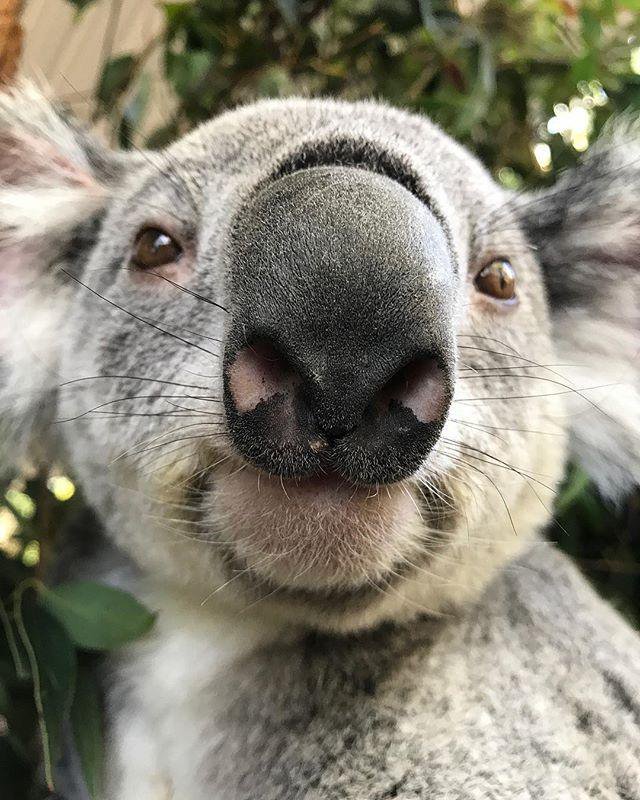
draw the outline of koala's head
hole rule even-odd
[[[3,97],[0,110],[0,247],[0,399],[5,420],[5,459],[47,441],[68,462],[113,539],[147,571],[204,600],[212,596],[323,626],[343,629],[427,611],[440,612],[475,595],[491,574],[551,520],[554,491],[564,471],[566,441],[610,496],[640,478],[640,171],[638,133],[618,126],[575,172],[564,175],[554,188],[533,196],[511,196],[497,185],[474,158],[427,121],[377,104],[295,100],[264,102],[222,115],[160,153],[116,153],[103,149],[28,88]]]

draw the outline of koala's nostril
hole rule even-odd
[[[343,366],[349,355],[339,352],[333,360],[316,362],[308,353],[294,362],[266,337],[241,347],[229,360],[226,369],[225,399],[233,441],[241,453],[264,470],[287,477],[300,477],[320,472],[328,467],[362,483],[373,484],[398,480],[409,475],[418,468],[436,441],[443,424],[451,397],[448,369],[436,357],[418,356],[392,374],[380,388],[385,371],[383,362],[349,372]]]
[[[447,409],[449,396],[445,371],[441,368],[436,359],[428,357],[420,357],[411,361],[395,374],[378,393],[374,401],[374,405],[379,413],[383,414],[397,404],[410,410],[420,423],[432,423],[442,418]]]
[[[242,414],[253,410],[261,403],[279,395],[287,395],[291,397],[295,394],[301,381],[296,371],[271,343],[265,340],[258,340],[240,350],[228,370],[228,387],[231,398],[237,411]]]

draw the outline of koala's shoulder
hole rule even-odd
[[[386,797],[445,799],[454,796],[474,797],[474,786],[486,796],[517,797],[527,786],[542,800],[581,796],[586,787],[597,789],[603,796],[632,786],[640,777],[640,703],[636,694],[640,679],[640,640],[596,595],[568,561],[548,547],[538,546],[500,575],[477,604],[464,615],[435,621],[425,618],[403,628],[388,628],[345,639],[316,635],[298,644],[251,658],[226,687],[227,713],[217,722],[211,784],[225,786],[231,797],[277,798],[286,786],[290,797],[337,798]]]

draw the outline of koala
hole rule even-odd
[[[0,99],[0,406],[4,468],[35,458],[64,463],[81,485],[91,510],[63,555],[62,572],[125,587],[158,613],[155,627],[145,638],[111,655],[100,671],[108,718],[106,800],[487,800],[640,798],[640,638],[552,545],[554,496],[571,455],[614,501],[640,479],[640,128],[626,118],[611,126],[578,167],[538,193],[508,193],[472,155],[427,119],[380,103],[306,99],[265,100],[221,114],[160,152],[113,152],[25,84]],[[60,791],[69,800],[87,798],[71,747],[60,765]]]

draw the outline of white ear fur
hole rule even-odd
[[[79,132],[60,116],[43,96],[31,84],[25,84],[0,94],[0,235],[4,242],[43,238],[50,234],[59,235],[72,228],[97,209],[104,201],[104,189],[95,178],[83,148]]]
[[[65,160],[70,164],[87,164],[81,144],[74,136],[70,136],[70,126],[57,112],[39,89],[29,82],[20,82],[16,85],[4,89],[0,96],[0,117],[3,131],[12,130],[22,136],[30,136],[33,141],[50,144],[53,152],[57,153],[61,160]]]
[[[640,326],[636,323],[635,329],[606,320],[592,318],[586,313],[566,313],[556,323],[559,356],[562,363],[580,365],[561,368],[568,385],[576,388],[576,392],[567,396],[572,436],[571,446],[574,456],[597,482],[604,495],[615,500],[640,483]],[[635,295],[640,298],[640,291]]]
[[[73,229],[102,207],[104,200],[103,193],[97,189],[92,191],[74,187],[52,187],[31,185],[20,188],[0,187],[0,246],[10,243],[21,243],[29,240],[44,239],[52,235],[57,238]]]
[[[50,444],[48,430],[53,414],[53,390],[58,384],[57,361],[60,344],[59,336],[62,329],[69,290],[55,285],[53,280],[45,277],[37,289],[26,290],[20,299],[0,308],[0,472],[20,466],[27,456],[40,462],[48,454]]]
[[[43,421],[51,409],[51,390],[57,386],[57,358],[60,330],[71,291],[56,272],[75,231],[104,205],[107,193],[95,175],[84,149],[81,133],[58,114],[46,99],[32,86],[26,84],[0,94],[0,468],[16,465],[25,454],[34,433],[34,426]]]

